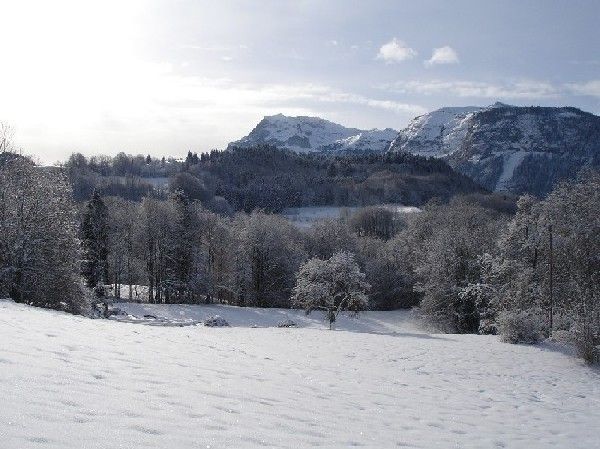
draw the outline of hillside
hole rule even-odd
[[[201,178],[209,176],[215,186],[215,194],[226,199],[236,210],[250,211],[257,208],[277,212],[290,207],[317,206],[359,206],[389,203],[401,204],[409,206],[419,206],[436,197],[446,200],[457,194],[483,192],[482,188],[465,176],[453,171],[444,161],[402,154],[333,155],[321,154],[300,154],[270,146],[260,146],[249,148],[232,148],[228,151],[211,153],[209,158],[190,168],[190,172]]]
[[[559,180],[574,178],[578,171],[587,166],[600,167],[600,117],[575,108],[535,107],[518,107],[497,103],[489,107],[444,108],[416,118],[405,129],[400,132],[389,148],[391,152],[405,152],[442,158],[455,168],[490,190],[546,195]]]
[[[96,320],[0,301],[0,382],[3,404],[0,408],[0,429],[3,449],[73,448],[226,447],[348,447],[497,448],[599,447],[596,424],[600,421],[598,375],[575,359],[549,347],[501,344],[495,336],[427,334],[408,312],[369,312],[357,320],[341,319],[338,331],[328,331],[318,314],[306,317],[299,311],[262,310],[217,306],[124,306],[135,315],[151,314],[166,318],[165,325],[146,325]],[[216,312],[227,318],[234,327],[217,329],[200,326],[177,326],[185,320],[203,318]],[[298,321],[300,328],[276,328],[272,326],[286,316]]]
[[[341,125],[316,117],[291,117],[281,114],[277,115],[264,117],[248,135],[237,141],[229,143],[229,147],[251,147],[265,144],[287,149],[300,153],[317,152],[346,153],[374,152],[379,153],[385,152],[398,132],[390,128],[382,130],[375,129],[369,130],[362,130],[354,128],[347,128]]]

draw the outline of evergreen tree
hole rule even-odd
[[[172,249],[170,269],[169,270],[169,290],[167,294],[169,301],[188,302],[192,299],[189,284],[193,270],[195,237],[195,232],[193,206],[185,194],[178,190],[172,197],[174,216],[173,231],[170,237],[170,245]]]
[[[108,283],[108,237],[109,233],[108,222],[108,210],[101,197],[96,191],[86,206],[80,231],[80,235],[84,252],[84,260],[82,273],[87,283],[88,287],[95,287],[99,282]]]

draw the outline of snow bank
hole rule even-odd
[[[599,374],[572,358],[543,346],[505,345],[492,336],[429,335],[420,330],[409,313],[370,312],[357,321],[340,320],[338,332],[325,330],[319,316],[305,318],[300,312],[232,308],[216,306],[170,306],[130,305],[129,312],[152,314],[163,320],[197,318],[218,313],[235,326],[230,328],[151,326],[107,320],[94,320],[0,301],[0,448],[5,449],[55,448],[195,448],[310,447],[345,448],[351,446],[374,448],[408,447],[413,448],[599,448],[600,396]],[[299,328],[254,328],[250,325],[275,325],[287,315],[299,324]]]

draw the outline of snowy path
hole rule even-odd
[[[151,326],[103,320],[92,320],[0,301],[0,448],[5,449],[53,448],[178,448],[313,447],[522,448],[600,448],[600,374],[573,358],[544,348],[502,344],[494,337],[446,335],[429,335],[419,330],[405,312],[373,312],[355,322],[342,322],[339,327],[353,330],[326,331],[318,318],[293,317],[303,320],[299,329],[234,327],[223,328]],[[218,313],[237,325],[249,314],[258,326],[279,321],[283,311],[223,308]],[[190,307],[170,307],[164,312],[187,320],[204,313]],[[160,306],[133,306],[139,310],[160,311]],[[378,325],[384,333],[372,333]]]

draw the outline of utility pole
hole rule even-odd
[[[549,235],[549,286],[550,306],[549,321],[550,331],[550,335],[552,334],[553,326],[553,309],[554,305],[553,296],[553,232],[552,225],[548,225]]]

